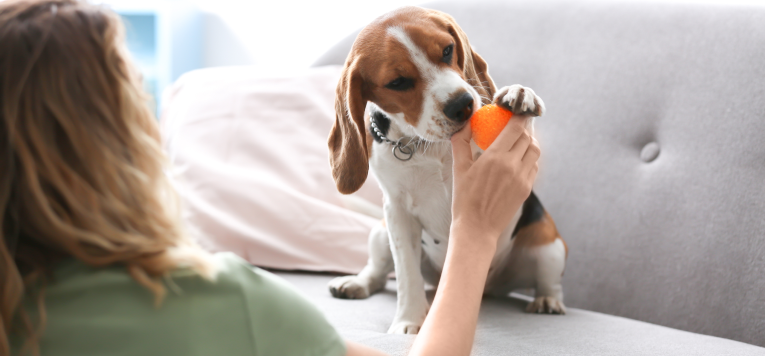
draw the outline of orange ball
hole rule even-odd
[[[490,104],[482,107],[473,114],[471,120],[472,138],[481,149],[486,150],[490,145],[498,136],[514,114],[510,111],[494,104]]]

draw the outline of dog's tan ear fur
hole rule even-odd
[[[454,19],[448,14],[435,10],[431,10],[434,15],[440,18],[446,25],[450,33],[455,39],[455,52],[458,56],[458,65],[463,70],[463,74],[467,82],[473,86],[482,98],[483,104],[488,104],[492,102],[493,96],[496,91],[495,85],[488,72],[488,66],[484,59],[477,53],[472,48],[464,31],[459,27]]]
[[[358,190],[363,184],[368,176],[369,164],[369,155],[367,143],[367,137],[364,122],[364,113],[367,101],[364,91],[363,80],[358,70],[357,62],[351,52],[347,60],[337,87],[335,101],[336,120],[330,133],[328,141],[332,174],[339,192],[343,194],[350,194]]]

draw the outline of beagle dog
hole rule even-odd
[[[452,155],[450,137],[465,126],[475,109],[492,101],[511,110],[518,116],[541,116],[545,110],[543,102],[531,89],[518,85],[496,89],[483,58],[473,51],[465,34],[452,17],[442,12],[414,7],[405,7],[381,16],[363,29],[356,39],[348,56],[336,92],[336,119],[328,140],[332,173],[338,190],[344,194],[352,194],[365,182],[370,166],[382,189],[384,197],[384,219],[369,235],[369,261],[360,274],[335,278],[328,284],[332,295],[338,298],[365,298],[384,288],[388,276],[394,269],[398,285],[397,312],[388,333],[416,334],[423,323],[429,307],[425,291],[425,282],[436,286],[445,262],[451,221],[452,183]],[[535,288],[535,298],[527,307],[528,312],[565,314],[561,281],[567,255],[567,248],[552,219],[532,192],[502,234],[490,268],[484,293],[490,295],[505,295],[516,288]],[[473,144],[474,154],[478,160],[480,149]]]

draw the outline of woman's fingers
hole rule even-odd
[[[520,135],[515,142],[515,143],[509,150],[510,155],[519,161],[524,157],[532,142],[532,138],[528,132],[524,129]]]
[[[532,135],[530,138],[531,141],[527,148],[522,160],[524,164],[535,163],[537,162],[541,154],[541,150],[539,146],[539,142]]]
[[[467,171],[471,166],[473,162],[472,153],[470,142],[472,136],[472,132],[469,124],[456,133],[451,138],[452,148],[453,152],[454,166],[455,173],[459,172],[459,173]]]
[[[527,118],[513,117],[506,125],[492,144],[488,147],[487,152],[493,151],[500,152],[506,152],[510,150],[525,131],[526,123]]]
[[[539,169],[538,164],[539,163],[534,163],[528,173],[527,180],[527,181],[532,182],[534,182]]]

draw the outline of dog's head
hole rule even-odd
[[[446,141],[466,124],[473,111],[491,100],[496,87],[489,76],[486,63],[471,47],[465,34],[451,16],[441,12],[414,7],[405,7],[382,16],[363,29],[356,39],[346,61],[336,92],[336,120],[329,138],[330,161],[337,188],[341,193],[349,194],[359,189],[367,177],[370,145],[364,122],[364,112],[368,101],[373,102],[408,135],[431,141]]]

